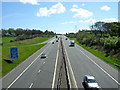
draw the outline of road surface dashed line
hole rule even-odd
[[[40,73],[42,71],[40,70],[37,72]]]
[[[39,56],[33,60],[35,61],[32,61],[32,63],[28,65],[28,67],[20,74],[19,75],[6,89],[7,90],[9,88],[21,77],[30,67],[38,58],[39,57],[40,57],[41,54],[46,50],[47,50],[48,47],[50,47],[50,45],[46,47],[47,48],[43,50],[40,55],[37,55]]]
[[[33,84],[32,82],[31,85],[30,84],[29,88],[32,88]]]
[[[45,62],[42,63],[45,64]]]

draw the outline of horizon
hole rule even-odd
[[[42,31],[48,30],[52,31],[56,33],[67,33],[76,32],[79,30],[85,29],[89,29],[89,26],[99,21],[108,22],[118,22],[118,2],[29,2],[26,0],[27,2],[20,0],[20,2],[2,2],[2,27],[3,29],[14,28],[14,29],[19,28],[28,29],[38,29]],[[32,0],[34,1],[36,0]],[[15,8],[17,9],[14,9]]]

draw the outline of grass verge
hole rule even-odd
[[[28,46],[22,47],[17,47],[18,49],[19,55],[18,53],[19,58],[14,60],[16,61],[13,63],[8,63],[5,61],[3,60],[11,60],[10,57],[10,52],[9,54],[10,50],[10,47],[6,48],[7,47],[4,48],[3,46],[2,51],[3,51],[2,56],[3,56],[2,60],[3,58],[2,63],[2,69],[3,67],[2,72],[2,76],[3,76],[13,69],[14,68],[19,64],[29,57],[30,56],[35,52],[45,45],[47,44],[43,44],[39,45]]]
[[[34,44],[41,43],[51,38],[52,37],[35,37],[37,38],[23,40],[15,42],[10,42],[12,43],[9,42],[4,44],[4,47],[9,46],[21,46]],[[4,40],[5,40],[5,41],[3,41],[4,43],[6,41],[7,40],[6,39],[10,41],[10,39],[7,39],[10,37],[3,39]]]
[[[120,70],[120,68],[117,67],[113,64],[117,64],[120,65],[120,61],[117,59],[113,58],[109,56],[108,57],[104,56],[107,55],[103,52],[96,50],[91,47],[86,46],[79,43],[76,38],[70,38],[70,39],[75,41],[75,43],[76,43],[85,49],[90,52],[104,61],[112,66],[118,70]]]
[[[16,42],[8,42],[11,40],[16,39],[13,37],[14,38],[10,37],[7,37],[2,40],[4,40],[4,44],[2,46],[0,45],[2,48],[0,48],[1,51],[2,49],[2,55],[0,54],[2,58],[1,61],[0,65],[1,63],[2,65],[2,72],[0,72],[0,77],[4,76],[5,75],[13,69],[22,62],[38,50],[45,45],[47,44],[34,45],[34,44],[41,43],[51,38],[52,37],[38,37],[31,39],[24,40]],[[17,47],[18,49],[18,54],[19,58],[14,60],[14,63],[9,63],[4,60],[12,60],[10,57],[10,48],[12,47]]]

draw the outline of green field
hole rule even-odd
[[[2,40],[3,43],[9,43],[11,39],[12,40],[15,40],[17,38],[15,37],[3,37]]]
[[[48,37],[35,37],[37,38],[23,40],[15,42],[10,42],[12,43],[8,42],[10,43],[6,43],[3,45],[4,47],[9,46],[21,46],[35,44],[40,43],[49,39]],[[6,38],[3,38],[3,42],[6,42],[10,41],[9,37]],[[13,41],[15,38],[12,38],[10,37]]]
[[[107,63],[119,70],[120,70],[120,68],[117,67],[113,64],[117,64],[120,65],[120,61],[116,59],[109,56],[109,57],[104,56],[107,55],[103,52],[96,50],[91,47],[88,47],[79,43],[76,39],[77,38],[70,38],[71,40],[75,40],[75,44],[76,43],[79,45],[93,54],[103,60]]]
[[[0,78],[2,75],[2,46],[0,44]]]
[[[49,37],[38,37],[31,39],[24,40],[16,42],[8,42],[12,39],[12,40],[16,38],[12,37],[14,38],[11,38],[7,37],[3,39],[4,41],[4,43],[2,47],[2,76],[3,76],[13,69],[14,68],[19,64],[24,61],[24,60],[30,56],[38,50],[45,45],[47,44],[34,45],[34,44],[39,43],[40,43],[47,40],[51,38],[52,37],[47,38]],[[19,57],[19,58],[14,60],[14,63],[9,63],[4,60],[11,60],[10,57],[10,47],[17,47],[18,49],[19,55],[18,53]],[[32,46],[29,46],[30,45]]]

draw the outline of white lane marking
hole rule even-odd
[[[81,50],[78,48],[78,50],[79,50],[90,60],[99,68],[106,74],[119,85],[120,85],[120,83],[115,79],[108,73],[101,67],[93,60],[88,56]]]
[[[39,57],[40,57],[41,54],[46,50],[47,50],[48,47],[50,47],[50,45],[46,47],[47,48],[43,50],[39,56],[38,54],[38,57],[33,60],[35,61],[32,61],[32,62],[21,74],[9,85],[6,90],[9,88],[21,77],[29,68],[37,59]]]
[[[69,60],[68,54],[65,47],[65,52],[66,52],[67,60],[70,67],[70,68],[72,75],[75,87],[71,87],[71,82],[70,82],[70,88],[78,88],[77,83],[76,83],[75,77],[74,77],[73,70],[72,70],[72,67],[71,68],[70,59]],[[68,75],[70,80],[70,79],[69,73]],[[64,42],[63,42],[64,43]],[[64,44],[65,45],[65,44]],[[77,89],[76,89],[77,90]]]
[[[17,68],[15,66],[15,68],[11,70],[8,74],[1,78],[4,79],[5,78]],[[54,37],[50,39],[54,40],[56,38]],[[17,65],[20,66],[20,65],[21,64]],[[23,63],[26,61],[22,62]],[[42,43],[44,43],[43,41]],[[46,41],[45,40],[45,42],[46,42]],[[31,57],[31,56],[30,55],[30,57]]]
[[[29,88],[32,88],[33,84],[32,82],[31,85],[30,84]]]
[[[45,62],[42,63],[45,64]]]
[[[37,72],[40,73],[42,71],[40,70]]]
[[[58,48],[57,53],[55,66],[53,79],[52,85],[52,89],[56,87],[54,86],[55,84],[55,79],[57,67],[58,58],[59,50],[59,46],[60,42],[58,45]]]

